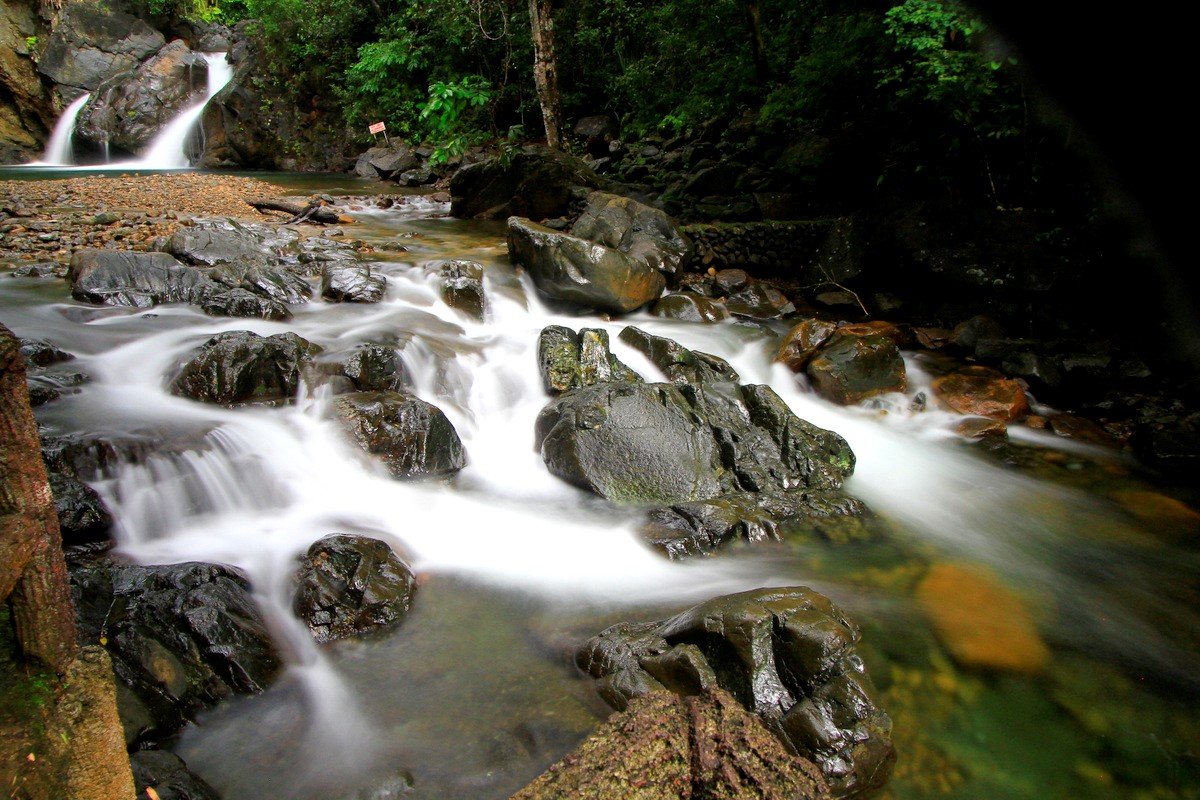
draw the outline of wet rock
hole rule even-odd
[[[214,316],[257,318],[272,320],[286,320],[291,318],[291,313],[287,307],[278,301],[262,296],[241,288],[235,288],[206,296],[198,305],[204,313]]]
[[[138,797],[150,797],[146,790],[151,788],[160,800],[220,800],[220,796],[210,785],[188,770],[186,763],[173,753],[163,750],[148,750],[131,753],[130,760]]]
[[[642,535],[648,544],[673,559],[705,555],[733,542],[757,543],[783,540],[805,534],[840,543],[869,536],[859,524],[842,525],[840,519],[862,515],[866,510],[860,501],[832,491],[797,491],[764,494],[752,492],[729,494],[710,500],[679,504],[649,511]]]
[[[90,143],[92,149],[99,150],[107,146],[113,150],[133,154],[142,154],[160,131],[186,108],[203,99],[207,84],[207,62],[198,54],[194,53],[181,41],[175,40],[162,47],[156,54],[132,70],[115,75],[98,85],[77,119],[75,131],[80,141]]]
[[[757,282],[728,297],[725,306],[730,314],[751,319],[760,320],[776,319],[795,312],[795,307],[781,292],[763,283]]]
[[[507,159],[494,158],[462,167],[451,177],[451,215],[461,218],[505,219],[511,216],[520,216],[540,220],[562,216],[568,212],[575,187],[599,188],[601,179],[580,160],[563,152],[543,147],[524,147]]]
[[[744,270],[732,268],[718,270],[713,278],[714,288],[719,296],[729,297],[742,291],[750,285],[752,279]]]
[[[842,405],[853,405],[871,397],[891,392],[903,392],[907,386],[907,376],[903,360],[893,340],[877,334],[858,336],[837,331],[823,344],[808,364],[806,370],[816,392],[827,400]]]
[[[26,362],[31,367],[43,367],[72,360],[76,357],[45,340],[37,339],[21,339],[20,351]]]
[[[688,350],[669,338],[655,336],[633,326],[626,326],[619,335],[621,341],[642,353],[661,370],[670,382],[686,384],[705,382],[736,382],[740,376],[724,359],[705,353]]]
[[[110,476],[112,471],[123,462],[139,463],[161,446],[161,437],[152,434],[142,435],[133,434],[120,437],[91,433],[42,437],[42,457],[49,472],[89,480]]]
[[[535,439],[549,470],[559,478],[621,504],[665,505],[712,498],[728,492],[836,488],[853,469],[854,457],[842,438],[797,418],[769,387],[703,383],[692,385],[606,383],[572,392],[552,401],[538,416]]]
[[[452,475],[466,466],[466,455],[456,430],[440,409],[420,399],[395,392],[363,392],[339,397],[335,409],[344,425],[361,447],[369,453],[380,457],[395,478],[443,477]]]
[[[881,320],[839,324],[838,330],[847,335],[860,336],[879,335],[889,339],[900,348],[911,347],[915,341],[915,333],[906,325],[901,325]]]
[[[593,192],[588,195],[586,207],[571,228],[571,235],[620,251],[630,258],[668,276],[676,275],[691,256],[693,245],[674,220],[662,211],[629,198],[604,192]]]
[[[1017,420],[1029,412],[1029,405],[1023,388],[1017,381],[1007,378],[1002,374],[986,367],[972,366],[933,380],[933,389],[940,403],[954,412],[1010,421]]]
[[[1007,424],[1004,420],[982,417],[969,417],[958,422],[954,428],[955,433],[965,438],[976,439],[986,436],[1005,436],[1007,432]]]
[[[543,384],[548,394],[555,395],[584,387],[610,382],[636,383],[641,381],[641,377],[610,352],[608,332],[600,329],[582,329],[578,332],[559,326],[548,326],[540,333],[538,341],[538,362]]]
[[[803,371],[818,350],[833,334],[837,329],[836,323],[813,318],[803,321],[788,331],[784,336],[779,347],[775,360],[783,363],[794,372]]]
[[[72,285],[72,297],[81,301],[108,305],[148,308],[161,303],[180,302],[197,303],[220,289],[199,269],[181,264],[167,253],[148,253],[110,250],[82,249],[71,258],[69,278]]]
[[[487,305],[483,284],[483,266],[477,262],[457,260],[430,263],[426,268],[439,276],[441,295],[446,304],[460,311],[478,321],[483,321],[486,313]]]
[[[354,168],[355,174],[361,177],[385,180],[390,179],[403,172],[411,170],[419,165],[419,159],[410,147],[402,143],[397,143],[389,146],[379,146],[370,148],[359,157]]]
[[[1057,414],[1049,420],[1049,426],[1054,433],[1062,437],[1104,447],[1117,447],[1118,443],[1116,439],[1095,422],[1072,414]]]
[[[262,230],[262,226],[253,226],[240,223],[212,221],[206,221],[199,224],[181,227],[170,236],[161,248],[182,262],[196,266],[211,267],[222,265],[234,265],[245,266],[265,263],[269,255],[292,244],[297,238],[296,234],[285,228]]]
[[[111,514],[96,491],[76,478],[51,472],[49,476],[50,487],[53,494],[64,546],[106,539],[113,523]]]
[[[395,175],[393,179],[402,186],[413,187],[428,185],[437,181],[437,174],[427,168],[420,168],[416,169],[410,169]]]
[[[636,798],[640,800],[698,800],[705,797],[727,800],[824,800],[830,796],[822,772],[808,760],[790,754],[757,718],[747,713],[731,695],[717,688],[696,696],[681,697],[667,692],[655,692],[633,699],[625,710],[609,718],[584,742],[516,795],[511,800],[559,800],[563,798]]]
[[[551,298],[584,307],[597,308],[617,313],[628,313],[654,300],[662,293],[666,283],[662,273],[645,262],[632,258],[619,250],[608,248],[568,234],[561,233],[519,217],[508,220],[508,248],[513,261],[527,269],[539,291]]]
[[[410,609],[416,584],[412,571],[385,542],[358,535],[334,534],[315,542],[303,557],[297,576],[297,588],[292,609],[308,626],[315,640],[322,643],[384,631],[400,625]]]
[[[918,603],[931,622],[935,632],[957,663],[968,668],[1028,673],[1040,672],[1046,664],[1050,653],[1039,635],[1032,615],[1022,600],[991,574],[980,567],[955,564],[937,564],[932,567],[916,589]]]
[[[373,274],[369,264],[357,263],[323,263],[321,270],[321,297],[332,302],[376,303],[383,298],[387,282],[385,276]]]
[[[64,7],[44,50],[38,60],[38,70],[58,85],[91,91],[107,78],[134,68],[138,63],[163,47],[165,38],[141,19],[99,4],[75,3]]]
[[[729,318],[729,313],[724,306],[702,295],[690,291],[665,295],[658,300],[651,306],[650,313],[655,316],[701,323],[715,323]]]
[[[760,589],[706,601],[662,622],[616,624],[591,640],[577,653],[576,664],[600,681],[600,695],[618,710],[629,707],[631,699],[664,689],[683,695],[694,695],[716,686],[729,692],[742,706],[752,711],[796,753],[818,765],[834,797],[861,797],[882,786],[889,776],[896,756],[891,743],[891,722],[874,700],[874,690],[856,649],[860,632],[828,599],[805,587]]]
[[[128,741],[142,745],[158,742],[174,735],[199,712],[233,696],[261,692],[277,674],[281,665],[245,579],[232,569],[214,564],[190,563],[156,566],[128,565],[107,554],[76,554],[68,562],[81,636],[85,641],[103,641],[111,656],[118,683],[118,706]]]
[[[294,398],[300,386],[302,378],[318,348],[294,333],[279,334],[263,337],[248,331],[235,331],[219,334],[206,341],[177,372],[169,387],[173,394],[196,400],[224,405],[249,402],[284,401]]]
[[[411,385],[411,380],[404,363],[394,348],[381,345],[367,344],[356,348],[343,364],[343,373],[359,391],[399,391]]]

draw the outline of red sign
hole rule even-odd
[[[369,133],[373,134],[378,134],[383,132],[387,129],[384,122],[377,122],[369,126]]]

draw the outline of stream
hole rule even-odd
[[[246,572],[289,667],[266,693],[226,703],[186,730],[176,751],[227,799],[347,800],[412,780],[411,798],[505,798],[585,738],[609,710],[569,661],[572,648],[617,620],[661,618],[706,598],[762,586],[808,585],[836,600],[864,630],[860,651],[891,717],[899,760],[885,797],[1200,798],[1200,570],[1195,526],[1176,517],[1135,514],[1113,498],[1164,490],[1122,455],[1015,425],[1010,441],[969,443],[951,432],[957,416],[911,404],[937,367],[909,353],[910,392],[864,407],[840,408],[818,398],[771,358],[784,326],[725,322],[707,326],[634,314],[613,322],[549,307],[508,261],[502,224],[450,219],[447,206],[418,199],[386,211],[359,212],[347,234],[373,244],[400,239],[409,251],[383,254],[388,294],[375,306],[311,301],[286,322],[212,318],[184,305],[147,310],[98,308],[73,301],[65,282],[0,278],[0,319],[19,336],[45,338],[79,357],[67,366],[92,377],[79,391],[37,409],[46,433],[136,433],[195,443],[121,468],[94,485],[114,511],[118,551],[143,563],[214,561]],[[671,562],[641,543],[639,511],[614,507],[551,476],[533,446],[533,422],[546,402],[535,357],[538,332],[547,325],[606,328],[616,356],[652,381],[659,370],[616,337],[627,323],[728,360],[747,383],[769,383],[800,417],[844,435],[859,460],[846,491],[870,505],[869,535],[838,543],[812,537],[741,548],[689,562]],[[299,333],[334,359],[364,341],[397,344],[420,397],[442,408],[463,439],[470,463],[451,484],[396,482],[345,438],[334,419],[327,387],[304,391],[290,407],[225,409],[169,395],[165,378],[186,353],[216,332]],[[412,613],[395,634],[320,649],[291,611],[291,582],[297,559],[313,541],[337,531],[382,538],[411,563],[420,580]],[[957,603],[955,595],[917,600],[917,589],[932,564],[968,565],[986,571],[1029,609],[1050,661],[1037,673],[972,671],[956,663],[930,624],[929,602]],[[423,261],[465,258],[483,263],[490,314],[479,324],[444,304]],[[372,191],[357,178],[259,175],[298,193]]]

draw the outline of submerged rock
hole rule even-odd
[[[633,699],[625,710],[609,718],[585,741],[510,800],[607,800],[611,798],[637,798],[641,800],[700,800],[705,797],[726,800],[824,800],[830,796],[821,772],[812,762],[789,753],[755,716],[749,714],[725,691],[713,689],[697,696],[682,697],[666,692],[655,692]]]
[[[71,258],[69,278],[72,285],[72,296],[80,301],[116,306],[148,308],[161,303],[179,302],[196,303],[221,290],[202,270],[181,264],[168,254],[94,249],[82,249]]]
[[[907,387],[907,376],[903,359],[894,341],[884,335],[870,334],[862,336],[837,331],[817,351],[807,365],[807,373],[816,392],[827,400],[842,405],[853,405],[872,397],[891,392],[903,392]]]
[[[233,570],[220,565],[199,563],[147,566],[123,563],[107,554],[75,555],[68,562],[81,636],[86,641],[102,641],[112,657],[118,683],[118,706],[128,742],[143,744],[158,742],[174,735],[199,712],[233,696],[259,692],[273,680],[281,665],[245,578]]]
[[[629,708],[631,699],[665,689],[681,695],[694,695],[720,687],[753,712],[797,754],[817,764],[835,797],[861,797],[881,787],[890,775],[895,758],[889,717],[876,705],[873,687],[855,647],[860,632],[826,597],[804,587],[757,590],[716,598],[660,622],[618,624],[592,639],[576,654],[577,665],[600,682],[600,695],[617,709]]]
[[[336,410],[344,425],[362,448],[372,455],[379,456],[395,478],[443,477],[452,475],[466,466],[466,455],[456,430],[440,409],[418,398],[395,392],[361,392],[340,397],[336,402]]]
[[[328,262],[322,264],[320,293],[322,298],[332,302],[377,303],[383,298],[387,282],[385,276],[373,274],[371,265],[362,263]]]
[[[301,561],[293,607],[294,611],[308,626],[315,640],[324,643],[352,636],[361,636],[393,628],[402,622],[410,608],[416,584],[412,571],[385,542],[358,535],[335,534],[323,538],[312,545]]]
[[[539,291],[551,298],[584,307],[597,308],[617,313],[627,313],[655,300],[665,288],[666,282],[661,272],[651,266],[620,251],[536,224],[527,219],[515,217],[508,220],[508,248],[513,261],[527,269]]]
[[[641,377],[611,353],[607,331],[599,329],[581,329],[578,333],[562,326],[548,326],[540,333],[538,341],[538,361],[543,384],[548,394],[557,395],[580,388],[608,382],[636,383],[641,381]]]
[[[234,331],[214,336],[197,349],[191,359],[184,363],[172,381],[170,388],[173,394],[204,402],[228,405],[238,403],[291,400],[296,395],[304,373],[318,348],[292,332],[263,337],[248,331]]]
[[[51,472],[48,477],[55,504],[64,546],[106,539],[113,522],[112,515],[94,489],[76,478]]]

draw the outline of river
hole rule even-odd
[[[821,401],[771,358],[782,326],[678,323],[639,313],[612,322],[548,307],[508,261],[501,224],[450,219],[445,205],[424,201],[360,214],[348,233],[370,243],[400,238],[409,249],[386,260],[387,296],[379,305],[308,303],[287,322],[213,318],[187,306],[99,310],[72,300],[64,282],[0,278],[0,319],[20,336],[44,338],[79,356],[69,367],[92,377],[78,392],[37,409],[46,432],[146,433],[197,445],[122,467],[95,485],[115,513],[119,551],[142,562],[217,561],[247,573],[289,668],[263,695],[229,702],[186,730],[176,750],[226,798],[346,799],[410,774],[415,798],[504,798],[576,745],[608,711],[565,656],[571,647],[620,619],[661,617],[711,596],[762,586],[806,584],[834,598],[863,628],[862,654],[894,724],[899,761],[888,797],[1200,797],[1200,590],[1195,525],[1183,518],[1134,514],[1113,498],[1164,491],[1124,456],[1027,428],[1008,442],[968,442],[950,432],[957,418],[936,410],[912,410],[912,395],[928,387],[930,364],[909,353],[910,393],[867,408],[840,408]],[[742,548],[693,562],[670,562],[640,543],[637,512],[613,507],[550,476],[533,446],[533,421],[546,402],[534,358],[538,331],[548,324],[608,329],[616,355],[650,380],[658,370],[615,336],[628,323],[729,360],[747,383],[768,383],[805,419],[843,434],[859,459],[847,490],[870,505],[869,534],[840,544],[815,538]],[[265,335],[292,330],[334,355],[365,341],[395,341],[421,397],[441,407],[459,431],[471,463],[451,484],[394,482],[340,434],[326,387],[307,390],[290,407],[223,409],[169,395],[165,378],[186,353],[215,332],[246,329]],[[411,562],[421,581],[412,613],[396,634],[321,650],[290,611],[291,574],[310,542],[337,531],[383,538]],[[1048,644],[1050,661],[1034,672],[969,670],[955,662],[931,625],[930,603],[957,604],[960,597],[920,595],[923,578],[940,564],[1004,587],[977,621],[1004,648],[1014,605],[1029,611],[1026,633]],[[421,262],[449,257],[484,263],[490,315],[477,324],[444,304]],[[366,192],[380,188],[354,179],[257,175],[294,191]]]

